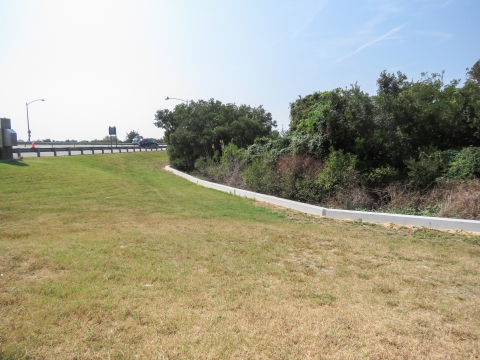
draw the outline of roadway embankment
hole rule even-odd
[[[167,170],[190,181],[203,186],[236,195],[241,196],[276,205],[288,208],[313,215],[336,219],[355,220],[360,220],[366,222],[388,224],[393,224],[401,226],[423,227],[438,230],[451,230],[473,232],[480,233],[480,221],[476,220],[456,219],[408,215],[372,212],[347,210],[331,209],[280,198],[272,196],[235,188],[199,179],[167,166]]]

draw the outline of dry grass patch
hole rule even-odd
[[[7,197],[0,211],[0,314],[0,358],[65,359],[141,358],[148,359],[212,359],[235,358],[275,359],[306,358],[331,359],[478,358],[480,334],[479,248],[476,237],[421,230],[387,228],[356,222],[343,222],[306,216],[289,210],[266,208],[251,201],[199,187],[162,170],[166,157],[148,153],[28,160],[28,166],[12,168],[0,163],[0,178]],[[47,175],[62,168],[60,179]],[[37,174],[33,191],[31,179],[33,173]]]

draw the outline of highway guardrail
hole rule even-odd
[[[160,145],[156,147],[143,148],[135,145],[131,145],[129,146],[120,146],[116,147],[106,146],[80,146],[58,147],[44,147],[26,148],[16,147],[14,151],[20,159],[21,154],[30,153],[36,153],[37,157],[41,157],[41,153],[53,153],[56,157],[58,152],[68,152],[68,155],[71,156],[73,152],[80,152],[82,156],[84,152],[88,153],[95,154],[95,150],[99,152],[100,150],[103,155],[106,151],[112,153],[116,150],[121,154],[122,150],[129,152],[130,149],[134,152],[139,151],[141,152],[150,150],[151,151],[166,150],[167,146],[165,145]]]

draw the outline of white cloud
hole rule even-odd
[[[343,61],[343,60],[352,56],[358,53],[366,48],[371,46],[378,42],[386,39],[391,35],[397,32],[406,25],[404,24],[391,30],[385,34],[378,38],[374,40],[364,44],[358,48],[353,52],[341,58],[337,59],[334,63],[337,63]]]

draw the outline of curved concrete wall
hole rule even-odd
[[[403,226],[417,226],[440,230],[461,230],[471,232],[480,232],[480,221],[472,220],[455,219],[393,214],[359,211],[330,209],[289,200],[235,188],[202,180],[189,175],[167,166],[166,170],[170,171],[175,174],[199,185],[236,195],[245,197],[281,206],[314,215],[337,219],[361,220],[366,222],[379,223],[390,223]]]

